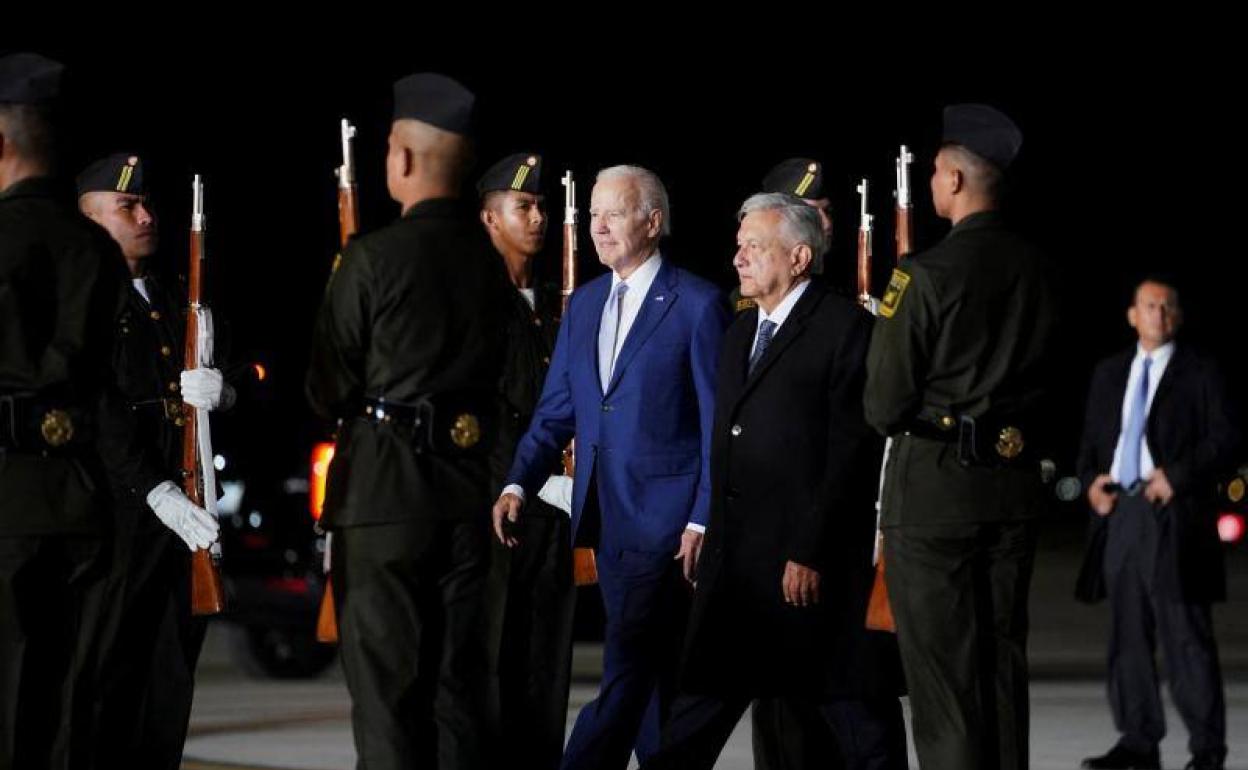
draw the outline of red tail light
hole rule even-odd
[[[314,445],[311,457],[311,467],[309,481],[309,504],[310,512],[314,520],[319,520],[322,514],[328,469],[335,452],[335,444],[328,442],[323,442]]]
[[[1235,513],[1222,513],[1218,519],[1217,526],[1220,539],[1226,543],[1233,543],[1237,542],[1244,536],[1245,530],[1245,521],[1243,516]]]

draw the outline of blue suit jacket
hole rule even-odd
[[[536,495],[569,440],[576,436],[576,468],[573,499],[573,537],[579,527],[590,481],[596,471],[602,521],[601,548],[657,552],[676,551],[681,533],[689,522],[705,525],[709,518],[710,479],[709,458],[718,354],[722,335],[730,319],[725,300],[714,285],[664,261],[618,355],[612,380],[604,394],[598,371],[598,330],[612,280],[610,272],[591,281],[574,292],[559,333],[554,355],[534,417],[518,446],[506,483],[520,484],[530,500]]]

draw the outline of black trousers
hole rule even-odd
[[[530,511],[520,520],[519,545],[511,550],[494,541],[488,595],[492,665],[491,718],[509,757],[528,769],[558,768],[563,750],[570,686],[573,616],[576,594],[572,578],[570,520],[563,512],[546,507],[553,515],[539,515]]]
[[[105,619],[92,650],[85,654],[92,662],[92,679],[81,688],[76,707],[91,706],[93,727],[89,735],[75,735],[73,767],[123,767],[157,770],[178,770],[188,730],[194,687],[194,675],[206,632],[207,619],[194,617],[190,609],[190,550],[144,506],[120,510],[112,564],[98,612]]]
[[[103,578],[101,538],[93,536],[35,535],[29,536],[0,536],[0,770],[15,768],[62,768],[67,765],[69,736],[84,729],[70,708],[82,663],[77,654],[79,637],[96,633],[99,620],[86,612],[92,592],[98,591]]]
[[[1155,659],[1159,642],[1175,705],[1189,732],[1189,747],[1193,754],[1207,753],[1225,756],[1225,706],[1221,672],[1209,605],[1184,601],[1172,590],[1158,590],[1159,580],[1172,587],[1178,585],[1176,570],[1166,538],[1170,537],[1153,506],[1141,497],[1121,497],[1109,519],[1105,561],[1105,575],[1111,614],[1111,628],[1108,659],[1108,686],[1111,709],[1124,746],[1140,752],[1156,748],[1166,732]]]
[[[893,698],[875,703],[859,700],[841,699],[809,704],[835,735],[844,767],[854,770],[904,770],[907,766],[905,730],[900,701]],[[700,695],[681,695],[676,699],[664,728],[660,751],[642,765],[647,770],[711,770],[736,725],[750,704],[749,697],[729,698]]]
[[[352,723],[360,770],[395,770],[418,767],[471,770],[490,766],[489,751],[497,745],[488,740],[488,632],[484,620],[484,589],[489,559],[488,525],[485,519],[420,521],[341,528],[335,534],[334,594],[339,621],[341,659],[352,700]]]
[[[887,588],[897,627],[900,652],[910,695],[914,738],[920,765],[926,770],[1025,770],[1028,766],[1029,712],[1026,642],[1028,627],[1027,602],[1034,561],[1036,523],[1024,522],[891,527],[884,532]]]
[[[751,706],[752,748],[756,770],[800,770],[807,767],[817,767],[823,770],[840,770],[844,767],[835,736],[815,704],[792,698],[769,697],[756,700]]]

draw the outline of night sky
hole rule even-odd
[[[369,43],[350,26],[341,35],[353,40],[339,56],[335,37],[306,38],[289,28],[249,34],[242,26],[191,42],[166,34],[119,55],[109,35],[86,43],[0,39],[0,50],[37,50],[69,64],[74,99],[63,168],[72,173],[105,152],[134,151],[145,157],[160,219],[165,267],[183,271],[192,172],[204,175],[209,228],[210,302],[230,322],[240,355],[267,363],[270,432],[301,442],[318,431],[301,394],[311,323],[338,242],[334,169],[339,162],[338,120],[345,116],[359,127],[356,149],[363,232],[382,226],[398,214],[385,192],[383,163],[393,80],[411,72],[431,70],[454,76],[476,92],[482,109],[478,172],[506,153],[532,150],[545,156],[552,219],[546,262],[552,277],[557,269],[563,169],[578,175],[582,216],[582,281],[600,271],[585,226],[593,172],[606,165],[631,162],[653,168],[667,183],[672,203],[673,236],[663,249],[679,263],[731,289],[736,209],[775,161],[802,154],[825,162],[836,226],[828,274],[840,285],[851,286],[855,260],[858,178],[870,178],[876,226],[875,294],[881,293],[892,263],[893,160],[902,141],[913,147],[917,247],[934,244],[948,229],[932,212],[927,184],[944,104],[963,101],[991,102],[1017,120],[1026,138],[1014,172],[1009,214],[1063,269],[1068,301],[1062,400],[1068,462],[1079,429],[1085,385],[1094,362],[1132,342],[1124,313],[1132,280],[1145,271],[1163,270],[1181,284],[1189,340],[1219,356],[1239,392],[1248,372],[1241,358],[1243,266],[1225,244],[1236,219],[1213,182],[1229,182],[1233,145],[1214,66],[1142,41],[1133,51],[1117,51],[1077,37],[1049,37],[1030,47],[998,46],[983,54],[967,54],[965,38],[933,36],[925,48],[894,56],[884,26],[869,28],[876,48],[834,55],[853,29],[826,35],[826,51],[792,50],[779,39],[723,41],[706,29],[644,42],[629,56],[582,33],[565,51],[561,36],[499,33],[466,41],[423,28],[405,45]]]

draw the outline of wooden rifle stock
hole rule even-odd
[[[345,117],[340,123],[343,163],[335,172],[338,179],[338,208],[340,231],[340,246],[345,247],[351,237],[358,233],[359,221],[355,175],[353,145],[356,129]],[[316,637],[322,643],[338,643],[339,635],[336,620],[336,610],[333,596],[332,571],[327,576],[317,618]]]
[[[204,223],[201,179],[196,174],[193,184],[193,211],[190,234],[189,280],[188,293],[189,306],[186,322],[184,346],[184,369],[193,369],[199,366],[199,311],[202,298],[204,247]],[[192,613],[197,616],[218,614],[224,610],[225,600],[218,564],[208,549],[195,550],[191,557],[191,601]],[[215,490],[204,490],[198,455],[198,428],[195,409],[184,403],[182,408],[184,422],[182,464],[184,493],[194,504],[203,507],[205,494],[215,494]]]
[[[570,299],[577,283],[577,216],[575,182],[571,171],[567,171],[561,181],[565,189],[565,203],[563,229],[562,262],[562,314],[565,319]],[[593,585],[598,581],[595,553],[591,547],[573,547],[573,576],[575,586]],[[575,472],[575,439],[563,452],[564,473],[572,477]]]

